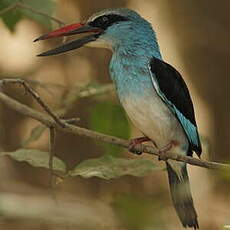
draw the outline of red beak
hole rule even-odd
[[[56,48],[40,54],[36,56],[48,56],[58,54],[82,47],[85,44],[92,41],[95,41],[98,37],[103,31],[102,29],[91,26],[87,24],[78,23],[74,24],[68,25],[56,30],[43,35],[34,40],[34,42],[41,40],[44,40],[57,37],[68,36],[77,34],[90,32],[94,33],[87,36],[77,40],[67,43]]]

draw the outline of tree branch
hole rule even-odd
[[[37,10],[27,5],[20,2],[19,3],[18,1],[17,6],[24,9],[29,10],[34,13],[37,14],[41,15],[50,19],[55,22],[59,24],[59,26],[62,26],[66,24],[60,20],[45,13]]]
[[[50,136],[49,151],[50,155],[49,156],[49,162],[50,178],[50,187],[54,186],[53,185],[53,158],[55,156],[54,147],[55,149],[56,136],[56,132],[55,128],[51,127],[50,128]]]
[[[0,15],[2,15],[6,13],[11,10],[15,9],[18,5],[18,2],[17,2],[13,4],[12,4],[0,11]]]
[[[51,126],[57,130],[67,133],[71,133],[77,135],[83,136],[100,141],[120,146],[125,148],[129,148],[129,141],[112,136],[103,134],[77,126],[69,124],[65,120],[61,120],[62,124],[64,123],[66,125],[61,126],[55,121],[50,117],[43,113],[37,111],[13,99],[0,91],[0,101],[10,108],[16,111],[21,114],[39,121],[46,126],[50,128]],[[188,156],[171,154],[172,153],[166,153],[164,158],[184,162],[193,165],[199,166],[205,168],[211,169],[215,169],[230,170],[230,165],[202,160]],[[159,157],[160,155],[159,151],[155,147],[140,144],[133,149],[139,152],[143,152],[155,155]]]
[[[0,82],[2,85],[9,84],[19,84],[23,86],[25,90],[25,92],[28,92],[40,105],[54,120],[59,125],[64,127],[65,125],[51,110],[43,101],[40,97],[38,93],[34,90],[29,85],[25,80],[18,78],[11,78],[9,79],[2,79]]]
[[[54,188],[54,176],[58,176],[59,177],[55,172],[54,174],[53,165],[53,159],[55,155],[55,151],[54,151],[56,139],[56,129],[54,127],[50,127],[49,132],[50,130],[50,135],[49,152],[49,163],[50,179],[49,183],[50,187],[50,193],[53,200],[57,203],[58,203],[55,191],[53,188]]]

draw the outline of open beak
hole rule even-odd
[[[56,30],[49,33],[43,35],[34,40],[34,42],[42,40],[50,39],[51,38],[67,36],[83,33],[92,33],[84,37],[70,42],[53,49],[45,52],[38,55],[36,56],[47,56],[54,55],[66,52],[75,49],[79,48],[88,43],[96,40],[98,37],[103,31],[102,29],[91,26],[87,24],[78,23],[74,24],[68,25]]]

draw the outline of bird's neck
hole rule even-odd
[[[119,96],[120,97],[127,94],[133,93],[133,92],[141,94],[144,93],[140,89],[140,84],[144,84],[146,89],[148,87],[152,87],[149,65],[151,60],[153,56],[154,57],[161,59],[161,54],[157,42],[158,41],[149,43],[149,41],[145,42],[138,42],[131,44],[117,47],[114,49],[112,58],[110,64],[110,75],[116,86]]]
[[[140,32],[137,36],[137,34],[131,36],[132,34],[127,35],[125,39],[120,38],[118,42],[114,42],[112,48],[114,56],[120,57],[129,56],[143,57],[144,56],[149,57],[153,57],[153,56],[159,59],[162,59],[158,43],[155,32],[152,30],[147,31],[149,32],[144,33]]]

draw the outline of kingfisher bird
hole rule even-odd
[[[195,152],[200,157],[202,150],[195,117],[193,104],[186,84],[178,71],[169,64],[163,61],[156,36],[155,32],[150,23],[133,10],[124,8],[106,9],[94,14],[84,23],[77,23],[66,26],[49,33],[45,34],[34,40],[35,41],[43,40],[56,37],[67,36],[83,33],[89,33],[81,38],[70,42],[48,51],[40,54],[37,56],[46,56],[58,54],[85,46],[107,48],[113,52],[109,67],[111,77],[115,85],[117,94],[121,103],[133,124],[141,131],[144,137],[136,138],[130,141],[130,150],[132,151],[134,146],[145,141],[151,141],[163,156],[168,150],[173,154],[180,154],[190,156]],[[184,227],[191,227],[195,229],[199,229],[197,214],[194,207],[186,165],[184,162],[175,161],[168,159],[166,164],[172,201],[181,222]]]

